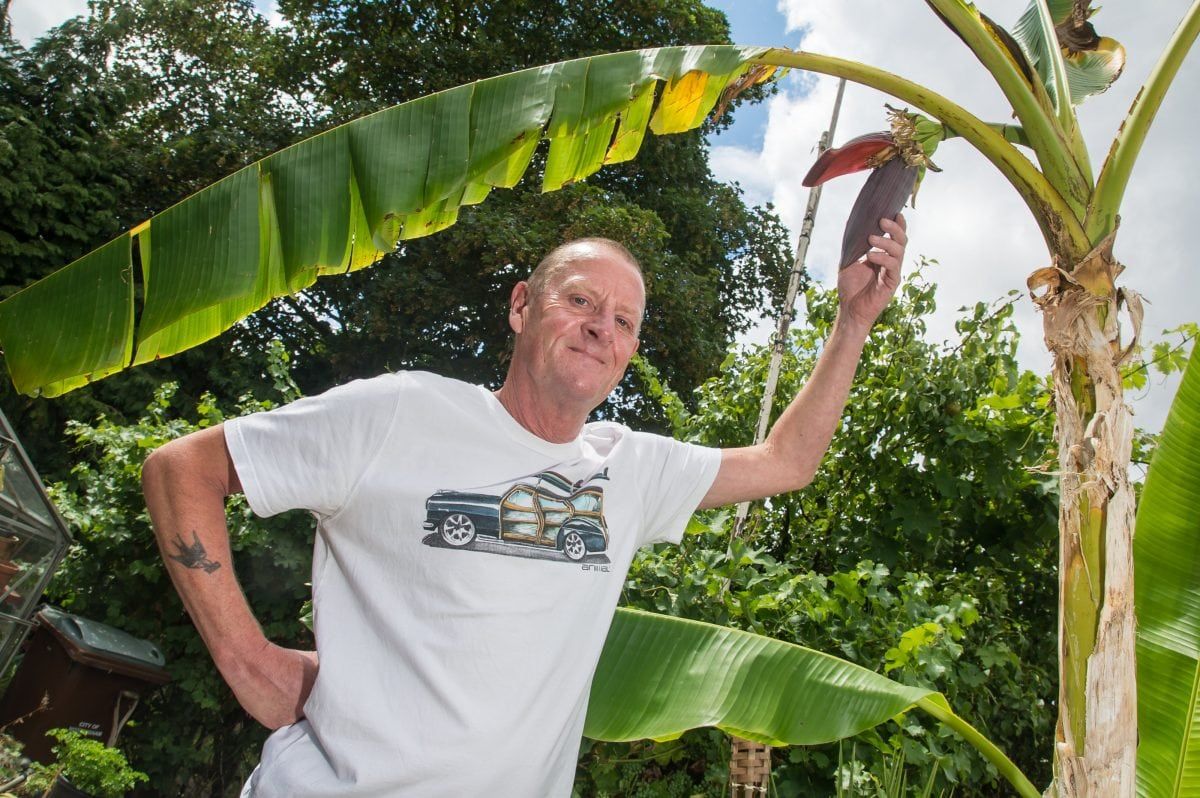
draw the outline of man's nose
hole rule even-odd
[[[585,331],[603,342],[611,341],[615,333],[615,320],[611,314],[601,313],[596,313],[589,317],[585,322]]]

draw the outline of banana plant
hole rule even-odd
[[[437,232],[456,221],[460,208],[483,201],[492,189],[514,186],[526,172],[543,139],[549,140],[541,184],[550,191],[635,155],[647,131],[659,134],[691,130],[740,91],[792,68],[841,77],[883,91],[920,112],[902,111],[893,119],[893,145],[899,157],[931,152],[948,139],[962,139],[994,165],[1025,202],[1041,231],[1052,265],[1033,271],[1027,282],[1041,309],[1051,352],[1061,485],[1060,710],[1055,745],[1054,795],[1133,795],[1137,744],[1132,545],[1134,498],[1127,476],[1133,421],[1123,398],[1119,365],[1135,351],[1141,308],[1136,292],[1116,286],[1120,266],[1112,253],[1121,199],[1155,113],[1200,29],[1200,0],[1192,4],[1125,119],[1097,173],[1083,142],[1073,105],[1117,79],[1124,55],[1119,43],[1095,33],[1088,0],[1034,0],[1009,33],[963,0],[926,0],[993,77],[1011,106],[1015,120],[985,121],[951,100],[897,74],[833,56],[780,49],[710,46],[642,50],[563,62],[468,84],[375,113],[275,153],[183,201],[0,303],[0,339],[9,373],[20,392],[49,396],[206,341],[276,297],[302,290],[318,277],[368,267],[403,240]],[[1117,317],[1124,308],[1134,322],[1132,340],[1122,342]]]
[[[1134,424],[1124,399],[1120,366],[1136,349],[1143,308],[1137,293],[1115,283],[1124,267],[1113,258],[1119,206],[1134,163],[1155,113],[1200,27],[1200,5],[1193,3],[1122,125],[1099,172],[1095,174],[1072,106],[1105,88],[1121,74],[1125,54],[1118,41],[1096,34],[1089,2],[1035,0],[1009,32],[962,0],[928,0],[928,5],[987,68],[1011,106],[1016,123],[991,123],[991,142],[970,141],[997,166],[1025,200],[1040,228],[1051,264],[1032,273],[1026,282],[1043,315],[1046,341],[1054,357],[1053,379],[1060,480],[1060,684],[1052,795],[1133,795],[1138,743],[1135,643],[1133,528],[1135,500],[1127,475]],[[969,135],[934,102],[923,104],[905,97],[933,118],[893,109],[891,131],[859,137],[842,148],[826,152],[805,181],[811,184],[858,169],[874,168],[875,197],[853,211],[843,240],[843,262],[858,255],[853,246],[874,230],[879,208],[908,193],[901,174],[917,181],[938,145],[950,137]],[[1132,337],[1122,343],[1118,315],[1124,309],[1132,320]],[[1005,160],[1018,146],[1031,152],[1037,164]]]

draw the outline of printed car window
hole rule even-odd
[[[543,514],[544,522],[542,533],[544,537],[552,539],[556,537],[562,524],[572,516],[571,506],[563,499],[543,495],[539,495],[538,500]]]
[[[522,539],[537,540],[542,526],[541,514],[532,489],[519,484],[507,493],[501,503],[501,536]]]
[[[602,494],[598,489],[584,490],[572,497],[571,503],[577,513],[583,514],[596,515],[600,515],[602,504]]]

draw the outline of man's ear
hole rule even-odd
[[[519,281],[512,290],[510,298],[509,320],[510,328],[517,334],[522,334],[526,321],[526,314],[529,308],[530,295],[528,281]]]

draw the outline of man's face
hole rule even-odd
[[[642,280],[635,267],[605,246],[581,243],[570,262],[552,275],[539,295],[530,297],[527,284],[520,284],[514,292],[509,320],[517,334],[513,358],[513,370],[532,380],[534,387],[555,400],[590,410],[602,403],[621,378],[637,346],[645,300]]]

